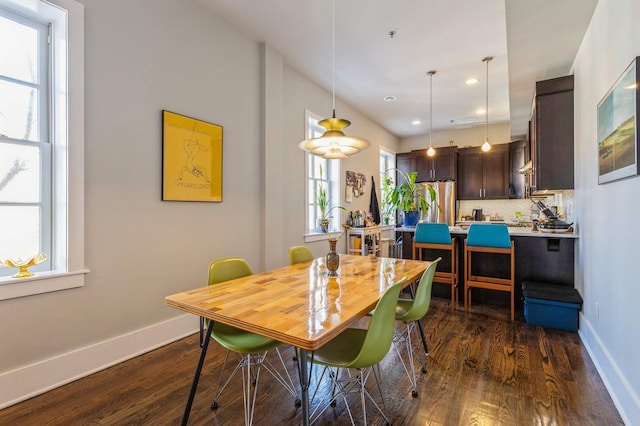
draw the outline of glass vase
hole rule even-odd
[[[326,256],[326,265],[328,272],[328,276],[338,276],[337,271],[339,267],[340,258],[338,253],[336,251],[336,247],[337,239],[329,239],[330,248],[329,252]]]

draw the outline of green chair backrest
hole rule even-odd
[[[309,261],[314,260],[314,257],[311,251],[305,246],[294,246],[289,249],[290,266],[292,265]]]
[[[405,276],[388,288],[378,302],[372,315],[366,335],[360,351],[355,360],[351,363],[350,367],[355,368],[362,368],[374,365],[381,361],[386,355],[390,348],[394,333],[395,325],[395,314],[398,297],[401,289],[408,277]]]
[[[209,270],[208,284],[210,285],[246,276],[254,274],[253,273],[250,266],[244,259],[238,258],[224,258],[213,261],[210,265]]]
[[[437,265],[443,258],[439,257],[433,261],[425,271],[422,276],[417,287],[416,293],[411,306],[404,315],[400,319],[407,321],[419,320],[428,312],[430,305],[433,280]]]

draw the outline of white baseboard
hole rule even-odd
[[[636,425],[640,425],[640,397],[636,394],[628,381],[622,373],[589,321],[581,314],[580,321],[579,335],[608,391],[625,424],[631,426]]]
[[[89,375],[167,344],[192,334],[198,331],[198,318],[190,314],[186,314],[126,334],[13,370],[0,373],[0,409],[4,408]]]

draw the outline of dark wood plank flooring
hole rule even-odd
[[[394,425],[612,425],[623,423],[604,385],[577,334],[527,325],[521,317],[514,322],[508,321],[508,308],[474,305],[471,313],[465,314],[461,308],[452,313],[446,299],[434,298],[429,312],[423,322],[430,349],[426,374],[419,373],[419,397],[411,398],[409,380],[392,352],[382,363],[386,408]],[[176,425],[180,422],[199,352],[196,334],[156,350],[0,411],[0,425]],[[242,385],[238,375],[220,399],[220,408],[213,412],[209,407],[223,358],[221,348],[212,340],[195,399],[189,425],[243,425]],[[255,425],[301,424],[300,408],[296,408],[292,398],[267,374],[261,376]],[[318,424],[344,425],[350,424],[344,405],[340,401],[335,408],[329,408]],[[385,423],[369,406],[369,423],[374,426]],[[355,397],[352,404],[354,415],[359,416],[359,401]],[[293,350],[287,347],[283,352],[287,361],[291,360]],[[291,372],[295,375],[295,363],[290,361]],[[370,386],[373,396],[377,397],[375,386]]]

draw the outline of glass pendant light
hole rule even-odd
[[[332,107],[333,111],[332,117],[324,119],[317,123],[326,130],[321,137],[304,140],[298,144],[300,149],[310,152],[311,154],[321,156],[328,159],[338,159],[345,158],[349,155],[353,155],[370,146],[370,142],[362,138],[345,135],[342,130],[350,125],[350,121],[340,118],[336,118],[335,109],[335,0],[333,0],[332,5],[332,99],[333,103]]]
[[[433,76],[436,72],[435,70],[431,70],[427,72],[430,78],[430,95],[429,102],[430,106],[429,113],[429,147],[427,151],[427,155],[431,157],[435,155],[435,151],[432,145],[432,80]]]
[[[481,148],[483,152],[487,152],[491,149],[491,145],[489,142],[488,133],[489,129],[488,120],[488,69],[489,63],[494,57],[486,57],[481,61],[486,62],[486,101],[485,114],[486,132],[485,141]]]

